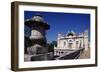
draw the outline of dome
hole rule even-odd
[[[72,31],[68,33],[67,36],[74,36],[75,34],[76,33]]]

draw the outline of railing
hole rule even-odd
[[[83,52],[84,48],[77,50],[67,53],[56,58],[56,60],[60,60],[69,59],[78,59],[78,58],[82,52]]]

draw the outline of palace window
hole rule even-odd
[[[72,43],[74,41],[70,40],[69,39],[69,43]]]
[[[76,48],[78,48],[79,41],[76,41]]]
[[[64,42],[64,47],[66,44],[66,42]]]
[[[69,43],[68,47],[71,48],[72,48],[72,43]]]
[[[58,53],[58,51],[55,52]]]
[[[77,44],[80,42],[76,41],[76,45]]]

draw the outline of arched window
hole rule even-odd
[[[70,43],[68,45],[69,48],[72,48],[72,45],[74,44]]]

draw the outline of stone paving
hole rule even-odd
[[[86,51],[84,50],[81,54],[79,58],[80,59],[86,59],[90,58],[90,48]]]

